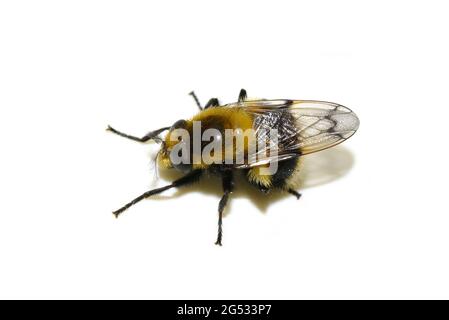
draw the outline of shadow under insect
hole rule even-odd
[[[354,164],[354,156],[348,149],[342,146],[338,146],[318,153],[311,154],[303,157],[303,165],[300,174],[300,191],[306,189],[326,184],[334,181],[344,176],[350,171]],[[291,197],[291,201],[297,201],[294,197],[281,191],[273,190],[268,193],[264,193],[248,183],[248,181],[243,177],[243,173],[239,172],[235,177],[235,189],[231,196],[233,199],[240,198],[245,198],[250,199],[255,206],[263,213],[267,212],[268,207],[272,204],[280,200]],[[196,192],[204,194],[215,195],[220,198],[223,193],[221,186],[220,178],[214,175],[208,175],[202,177],[198,182],[176,190],[176,192],[170,196],[162,194],[151,197],[150,201],[176,198],[192,192]],[[161,178],[168,181],[172,181],[183,175],[173,170],[160,170],[159,174]],[[232,200],[224,215],[232,211]]]

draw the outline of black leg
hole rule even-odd
[[[157,136],[164,131],[169,129],[171,127],[166,127],[150,132],[141,138],[129,135],[116,130],[110,126],[108,126],[107,130],[112,132],[120,136],[136,141],[141,142],[145,142],[149,140],[161,141],[161,139]]]
[[[112,213],[117,217],[123,212],[133,205],[139,202],[144,199],[156,194],[158,194],[164,191],[174,187],[178,187],[186,185],[194,182],[198,180],[202,171],[196,170],[177,180],[176,180],[169,185],[159,188],[148,191],[136,198],[119,209]]]
[[[299,200],[301,196],[301,193],[297,192],[297,191],[292,189],[288,189],[288,192],[293,195]]]
[[[219,102],[217,98],[211,98],[208,102],[204,108],[205,109],[207,109],[211,107],[215,107],[219,106]]]
[[[241,89],[240,94],[239,92],[238,102],[242,102],[246,100],[247,98],[247,93],[245,89]]]
[[[222,246],[222,224],[223,212],[226,205],[228,201],[229,197],[233,190],[234,185],[232,171],[227,171],[223,173],[222,177],[223,189],[224,193],[219,203],[219,207],[218,209],[219,213],[218,226],[218,231],[217,240],[214,244]]]
[[[192,92],[189,93],[194,99],[197,105],[200,110],[206,109],[210,107],[214,107],[219,106],[219,102],[217,98],[213,98],[209,100],[207,104],[206,104],[204,108],[202,107],[200,102],[193,90]]]
[[[190,92],[189,95],[191,95],[194,99],[197,105],[200,110],[204,110],[203,109],[199,100],[194,92],[195,91]]]

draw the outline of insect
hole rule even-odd
[[[359,127],[359,119],[351,110],[337,103],[311,100],[254,100],[248,99],[246,91],[241,89],[237,102],[221,105],[217,98],[211,98],[203,108],[194,92],[190,93],[201,111],[188,120],[178,120],[174,124],[150,132],[141,138],[122,133],[109,126],[107,130],[126,138],[140,142],[154,141],[161,144],[157,159],[158,166],[162,168],[172,168],[183,172],[184,176],[165,186],[145,192],[113,213],[117,217],[126,210],[142,200],[172,188],[179,188],[197,181],[203,176],[213,174],[221,177],[223,193],[218,206],[218,230],[216,244],[222,246],[222,227],[223,211],[234,188],[234,178],[236,173],[243,173],[249,183],[265,193],[277,188],[289,193],[299,199],[301,195],[297,190],[299,169],[302,156],[335,146],[352,136]],[[203,136],[195,138],[195,128],[205,133],[209,130],[209,139],[203,140]],[[239,133],[231,137],[231,143],[224,138],[229,130]],[[206,161],[203,156],[207,148],[214,161]],[[243,136],[243,142],[238,149],[234,141]],[[262,143],[262,148],[252,148],[252,144]],[[210,148],[210,140],[215,140],[215,148]],[[188,155],[183,155],[179,162],[180,150]],[[185,135],[173,134],[181,130]],[[242,133],[247,131],[253,133],[246,136]],[[160,136],[163,132],[168,132],[164,137]],[[276,170],[268,171],[273,165]]]

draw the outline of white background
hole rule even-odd
[[[447,130],[449,107],[447,97],[449,64],[447,7],[443,1],[169,1],[2,1],[0,8],[0,123],[1,145],[0,188],[0,298],[274,298],[449,298]],[[136,136],[193,115],[197,110],[188,92],[195,89],[203,103],[214,95],[224,102],[234,102],[241,87],[247,89],[251,97],[330,100],[351,107],[359,116],[362,124],[356,135],[339,147],[306,158],[301,201],[289,195],[264,196],[240,183],[224,218],[224,247],[214,246],[220,183],[212,179],[179,192],[166,192],[163,196],[141,202],[116,220],[110,212],[153,186],[151,156],[157,147],[151,144],[142,145],[105,132],[107,123]]]

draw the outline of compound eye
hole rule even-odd
[[[172,125],[171,130],[173,130],[183,128],[183,129],[187,127],[186,126],[187,122],[184,120],[179,120],[177,121]]]

